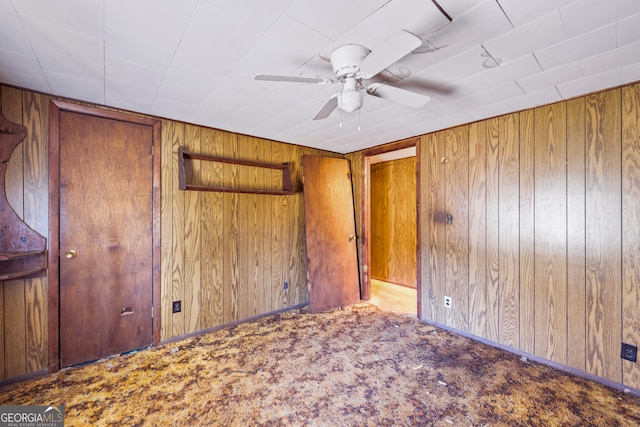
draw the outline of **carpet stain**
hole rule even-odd
[[[370,304],[362,303],[340,310],[310,315],[305,309],[290,311],[176,342],[66,370],[40,378],[6,386],[0,389],[0,405],[64,405],[66,426],[137,425],[292,426],[640,426],[640,399],[582,378],[574,376],[420,322],[416,318],[384,311]]]

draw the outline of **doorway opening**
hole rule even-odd
[[[363,152],[363,205],[362,214],[365,273],[363,277],[363,299],[383,309],[414,316],[420,317],[420,287],[418,269],[419,252],[418,237],[418,217],[417,213],[418,199],[419,165],[417,153],[418,138],[414,138]]]

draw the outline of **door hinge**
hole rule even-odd
[[[151,318],[154,318],[154,306],[152,306],[151,309]]]

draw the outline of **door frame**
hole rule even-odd
[[[49,106],[49,232],[48,240],[49,244],[48,259],[48,369],[50,373],[60,370],[60,314],[59,310],[60,286],[59,278],[60,234],[60,193],[59,189],[60,181],[60,112],[65,111],[148,126],[152,127],[153,176],[152,191],[152,302],[153,311],[152,326],[153,343],[154,347],[160,343],[161,312],[160,307],[161,300],[160,283],[160,221],[161,199],[160,155],[161,151],[161,121],[157,119],[132,115],[121,112],[83,105],[70,102],[51,99]]]
[[[416,147],[416,213],[417,217],[416,222],[416,251],[417,269],[416,273],[417,301],[417,315],[418,319],[422,319],[422,292],[421,273],[420,214],[420,136],[376,147],[362,151],[362,169],[360,174],[361,180],[360,187],[362,192],[361,197],[362,251],[361,273],[362,289],[362,299],[366,301],[370,300],[371,296],[371,282],[370,271],[371,251],[370,247],[371,217],[370,213],[371,199],[371,184],[370,180],[371,164],[371,157],[378,155],[413,147]]]

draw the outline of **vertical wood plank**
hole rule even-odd
[[[516,113],[500,117],[499,150],[499,243],[499,267],[500,287],[499,310],[500,325],[499,332],[499,343],[515,348],[519,348],[520,329],[519,308],[519,284],[520,278],[519,265],[519,234],[515,231],[519,230],[519,116]]]
[[[5,172],[5,192],[8,203],[20,218],[24,218],[24,143],[20,143],[15,147],[13,151]],[[23,124],[23,92],[20,90],[3,86],[2,89],[2,109],[3,113],[8,120],[18,124]],[[31,132],[28,129],[26,138],[31,136]]]
[[[535,274],[534,269],[535,247],[535,178],[534,174],[535,164],[535,144],[534,115],[533,110],[527,110],[520,113],[520,135],[519,139],[520,147],[520,188],[519,223],[520,241],[519,245],[520,299],[519,305],[520,327],[520,349],[533,354],[535,350]]]
[[[640,341],[640,85],[622,88],[622,212],[623,247],[622,245],[623,288],[622,301],[622,342],[638,345]],[[640,388],[640,369],[637,363],[623,361],[623,383],[629,387]]]
[[[536,254],[535,258],[536,300],[536,353],[548,359],[561,363],[566,363],[566,273],[566,248],[567,228],[566,219],[567,215],[566,204],[566,103],[559,103],[535,109],[535,118],[535,224]]]
[[[445,309],[446,317],[446,324],[462,331],[468,331],[468,307],[469,303],[468,296],[469,291],[468,282],[469,273],[468,258],[469,246],[468,202],[469,198],[468,131],[468,126],[460,126],[445,131],[446,143],[446,155],[448,159],[446,166],[446,214],[452,215],[452,224],[446,224],[445,230],[446,240],[446,295],[452,297],[452,309]]]
[[[201,329],[201,243],[201,193],[196,191],[183,191],[185,205],[184,206],[184,296],[182,307],[184,314],[184,333],[191,333]],[[201,152],[200,127],[185,124],[183,145],[188,152]],[[198,177],[201,172],[200,162],[193,162],[192,173]]]
[[[173,124],[166,120],[162,122],[161,163],[161,255],[162,260],[161,265],[161,307],[155,310],[160,310],[161,320],[161,339],[165,340],[174,336],[172,327],[173,317],[172,310],[173,264],[173,193],[178,191],[176,182],[174,187],[173,175],[174,156],[171,136]]]
[[[224,309],[223,322],[227,323],[238,320],[238,297],[239,275],[239,249],[238,245],[239,223],[238,208],[239,210],[238,193],[224,193],[223,197],[224,251],[223,287]],[[238,152],[238,148],[237,135],[225,132],[223,151],[225,157],[232,158],[237,158]],[[239,169],[237,165],[227,164],[223,164],[223,168],[224,182],[225,186],[234,187],[238,187],[238,177]]]
[[[201,196],[202,217],[201,230],[202,235],[201,239],[202,251],[201,269],[202,285],[202,313],[201,326],[205,329],[223,324],[223,270],[224,266],[223,251],[224,243],[223,220],[223,192],[204,192]],[[210,129],[203,129],[201,137],[201,147],[204,154],[219,156],[223,155],[223,142],[222,131]],[[221,178],[223,172],[221,163],[213,162],[209,167],[203,169],[203,180],[207,181]]]
[[[185,291],[184,275],[185,267],[184,263],[185,243],[184,227],[185,221],[185,198],[184,191],[178,190],[178,156],[177,158],[178,147],[184,142],[184,124],[179,122],[169,122],[167,127],[166,142],[171,145],[171,153],[169,159],[171,159],[172,187],[172,241],[171,255],[172,264],[171,287],[171,301],[184,301]],[[184,305],[182,311],[171,315],[172,336],[179,336],[186,333],[185,316]]]
[[[486,176],[487,194],[487,206],[486,210],[487,220],[487,238],[486,243],[487,255],[487,338],[499,343],[500,333],[499,302],[501,289],[500,288],[499,265],[500,267],[499,252],[499,210],[499,119],[495,118],[487,121],[486,145],[487,151],[487,171]]]
[[[271,250],[273,231],[272,197],[266,196],[261,199],[259,206],[261,210],[259,223],[262,230],[261,251],[262,269],[261,273],[262,279],[262,286],[258,295],[263,312],[271,311],[274,309],[273,300],[272,272],[273,262]],[[262,147],[262,159],[266,162],[273,163],[272,156],[274,142],[261,139],[260,143]],[[270,181],[271,177],[267,174],[264,175],[265,181]]]
[[[48,150],[49,108],[48,109],[49,97],[25,91],[23,99],[23,123],[29,131],[23,142],[24,168],[24,221],[32,228],[46,237],[48,233],[48,158],[45,154]],[[25,280],[26,329],[27,361],[27,372],[38,371],[47,368],[47,345],[48,339],[47,308],[47,277]]]
[[[0,307],[2,307],[2,314],[0,317],[0,380],[3,380],[7,378],[6,369],[6,364],[5,357],[6,349],[5,330],[6,328],[4,310],[4,296],[5,282],[0,280]]]
[[[4,355],[6,378],[9,378],[27,373],[27,318],[25,293],[26,289],[25,280],[4,281],[4,304],[3,308],[5,329],[4,334]],[[25,145],[24,140],[13,151],[5,173],[5,191],[8,202],[21,219],[24,219],[25,209],[24,210],[25,163],[24,150]],[[9,88],[3,88],[2,95],[2,105],[3,113],[7,119],[19,124],[23,124],[24,98],[23,91]],[[26,139],[32,136],[28,128]]]
[[[250,306],[250,315],[254,315],[265,312],[269,309],[265,304],[264,296],[265,282],[265,265],[264,258],[267,254],[263,252],[265,233],[264,225],[262,219],[265,216],[264,205],[267,196],[256,195],[250,199],[247,221],[247,231],[249,240],[248,245],[248,273]],[[254,160],[261,162],[269,163],[269,161],[265,161],[265,144],[257,138],[249,138],[248,141],[249,146],[248,151]],[[269,175],[268,171],[259,168],[255,168],[251,172],[249,178],[249,185],[256,188],[264,188],[270,183],[265,179],[265,175]]]
[[[579,98],[567,101],[567,302],[567,365],[582,370],[586,369],[585,325],[586,321],[585,306],[586,297],[585,288],[585,196],[585,98]]]
[[[445,284],[446,276],[446,251],[445,229],[446,225],[445,196],[445,168],[441,161],[446,155],[446,146],[445,131],[440,132],[421,137],[421,164],[424,168],[425,185],[421,186],[422,218],[423,229],[421,233],[421,241],[424,249],[422,255],[423,288],[427,291],[422,293],[422,302],[423,314],[426,319],[443,324],[447,321],[443,306],[443,300],[446,290]]]
[[[5,333],[5,351],[6,377],[9,378],[27,373],[26,358],[27,351],[26,332],[26,324],[27,320],[26,315],[25,295],[24,280],[5,281],[4,292],[4,309],[3,307],[6,328]]]
[[[291,288],[289,285],[286,290],[284,284],[285,280],[290,285],[291,281],[290,270],[290,263],[292,235],[292,230],[289,223],[292,209],[291,203],[293,199],[289,196],[275,196],[276,202],[279,198],[281,205],[281,220],[282,240],[281,244],[282,260],[280,287],[280,309],[291,305]],[[277,163],[283,163],[288,161],[290,152],[291,146],[287,145],[283,145],[280,150],[281,156]]]
[[[487,219],[486,212],[487,206],[486,179],[487,167],[486,148],[487,120],[469,124],[469,262],[469,332],[474,335],[486,338],[487,334],[487,250],[486,246],[487,232]]]
[[[587,169],[586,188],[586,236],[586,271],[587,293],[586,300],[587,326],[587,370],[591,373],[618,382],[622,381],[622,363],[620,358],[621,318],[621,246],[622,242],[621,227],[621,110],[620,89],[586,96],[586,165]]]
[[[276,310],[283,307],[283,301],[286,297],[283,287],[283,267],[284,259],[283,250],[285,235],[283,219],[284,209],[282,200],[284,196],[274,196],[271,201],[272,227],[271,256],[271,276],[272,298],[272,309]],[[271,154],[272,163],[281,163],[284,161],[283,144],[273,144]]]
[[[253,303],[251,295],[251,290],[255,283],[249,272],[250,264],[249,235],[251,231],[249,224],[249,208],[252,201],[256,196],[252,194],[238,194],[238,209],[237,213],[238,219],[238,289],[238,318],[248,318],[252,312]],[[238,147],[237,152],[237,158],[246,160],[252,157],[249,151],[249,145],[248,137],[244,135],[238,135],[237,138]],[[238,171],[238,187],[248,187],[250,183],[250,174],[255,172],[254,168],[246,167],[240,167]]]
[[[371,208],[370,212],[371,218],[371,239],[370,243],[371,259],[370,266],[371,276],[382,280],[386,280],[390,279],[389,269],[391,252],[391,244],[390,240],[391,224],[389,200],[389,196],[391,191],[390,184],[390,167],[386,163],[371,164],[370,171],[370,192]]]
[[[289,246],[288,265],[287,269],[289,284],[289,296],[288,301],[289,305],[300,304],[304,299],[304,294],[306,269],[303,271],[305,257],[304,257],[306,245],[304,246],[305,241],[303,237],[304,233],[304,212],[302,208],[302,195],[300,182],[301,166],[300,162],[302,150],[301,146],[289,146],[288,153],[289,152],[288,160],[291,166],[291,178],[296,192],[292,195],[286,196],[289,202],[288,218],[289,236]]]

